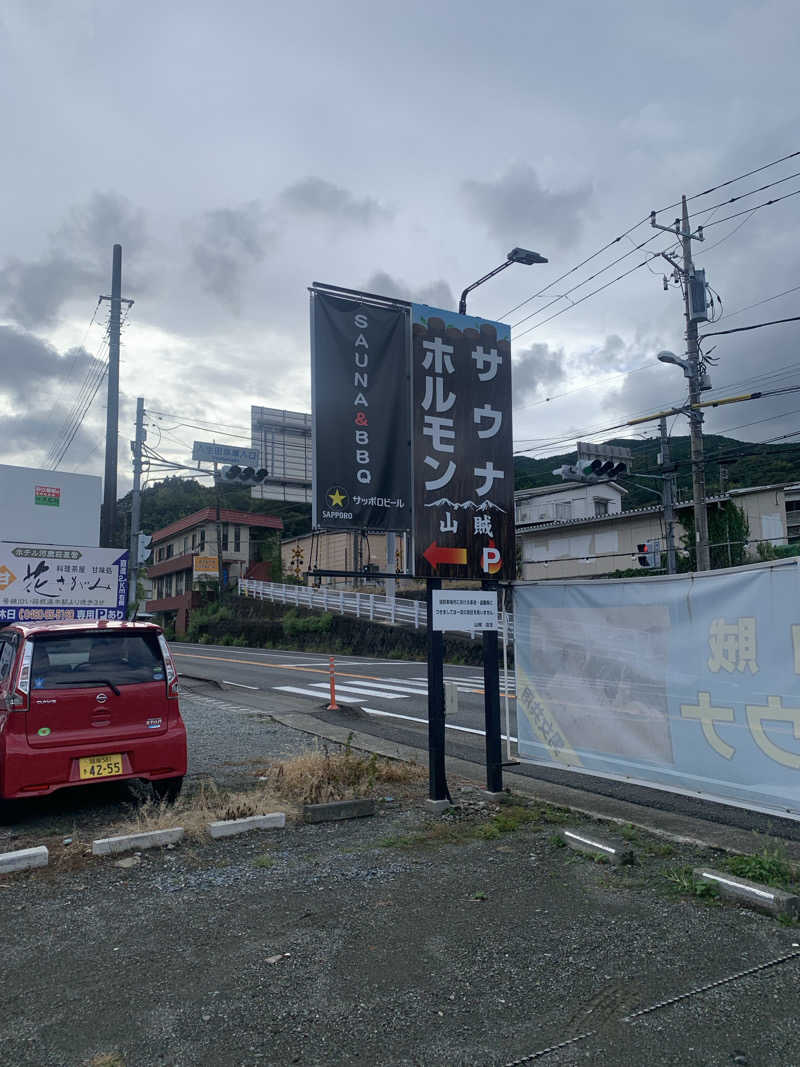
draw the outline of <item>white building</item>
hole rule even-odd
[[[617,514],[622,511],[622,496],[628,491],[613,482],[594,484],[575,482],[565,482],[559,484],[523,490],[515,492],[515,522],[517,526],[532,523],[566,521]]]

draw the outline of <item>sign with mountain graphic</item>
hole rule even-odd
[[[507,325],[416,304],[412,306],[412,357],[415,574],[419,577],[440,577],[448,579],[512,579],[515,572],[510,343],[510,330]]]

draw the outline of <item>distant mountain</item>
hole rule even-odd
[[[439,500],[423,505],[426,507],[444,507],[453,510],[463,509],[468,510],[474,510],[482,512],[493,510],[505,513],[504,509],[488,500],[479,505],[470,500],[465,501],[461,503],[456,503],[446,498],[440,498]]]

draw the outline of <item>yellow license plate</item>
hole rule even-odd
[[[107,755],[86,757],[79,760],[79,773],[81,779],[94,779],[119,775],[123,773],[122,754]]]

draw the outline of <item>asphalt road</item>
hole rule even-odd
[[[358,730],[403,744],[427,748],[427,682],[425,662],[335,656],[337,712],[326,711],[329,700],[329,659],[324,654],[174,643],[171,647],[179,672],[188,677],[209,679],[236,695],[237,702],[268,713],[275,709],[316,714],[322,722],[345,726],[358,716]],[[675,813],[688,815],[800,841],[800,823],[715,802],[553,768],[523,763],[515,766],[513,772],[560,785],[575,786],[595,793]],[[482,667],[445,665],[444,680],[457,683],[458,711],[448,716],[446,727],[446,751],[449,756],[484,764],[484,697]],[[507,719],[501,666],[501,714],[504,758],[515,761],[516,754],[508,755],[506,736],[510,735],[515,754],[516,726],[514,676],[510,670]]]

